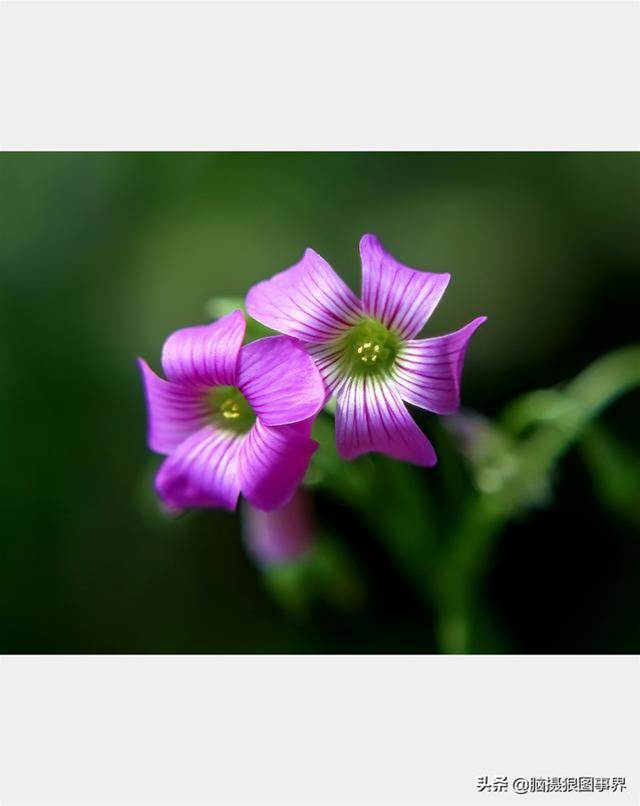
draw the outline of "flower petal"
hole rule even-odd
[[[397,459],[424,466],[433,466],[437,460],[432,445],[413,420],[392,384],[381,379],[367,376],[349,380],[338,392],[336,412],[336,438],[338,451],[343,458],[351,459],[368,452],[380,452]]]
[[[321,376],[314,362],[300,343],[286,336],[275,336],[264,338],[244,346],[240,354],[238,385],[263,424],[277,426],[304,420],[317,414],[325,401],[326,394]]]
[[[192,433],[202,427],[206,418],[207,410],[200,393],[192,388],[169,382],[157,376],[143,359],[139,358],[138,364],[141,371],[145,388],[148,417],[148,430],[147,441],[151,450],[161,454],[169,454]]]
[[[166,505],[173,509],[180,509],[188,507],[218,507],[230,510],[235,509],[240,490],[238,467],[238,455],[243,439],[236,434],[207,425],[187,438],[162,464],[156,477],[156,489]]]
[[[165,342],[162,353],[162,365],[168,380],[202,389],[218,385],[234,385],[237,380],[237,364],[246,324],[242,312],[238,310],[224,316],[212,324],[181,329],[173,333]]]
[[[266,326],[309,343],[320,343],[334,338],[357,320],[361,310],[360,301],[323,258],[311,249],[307,249],[301,261],[292,267],[252,287],[246,297],[246,308],[249,315]]]
[[[413,338],[419,333],[442,297],[450,279],[450,274],[439,274],[421,271],[404,266],[385,250],[378,238],[373,235],[364,235],[360,242],[360,252],[362,263],[362,302],[364,313],[381,322],[387,327],[396,331],[405,338]]]
[[[339,388],[345,381],[345,374],[343,368],[343,349],[339,343],[333,342],[334,343],[315,345],[309,345],[308,351],[314,360],[317,368],[319,371],[327,391],[328,395],[337,394]]]
[[[259,418],[243,442],[239,458],[239,469],[242,493],[258,509],[269,511],[285,505],[291,500],[298,486],[302,482],[312,456],[319,444],[308,437],[309,427],[308,422],[274,427],[264,425]]]
[[[393,376],[398,391],[403,400],[438,414],[451,414],[459,410],[461,375],[465,355],[469,340],[477,328],[486,321],[486,317],[478,317],[458,331],[441,337],[419,340],[410,340],[406,342],[396,360]]]

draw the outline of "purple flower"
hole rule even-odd
[[[286,504],[303,478],[312,455],[319,445],[310,438],[312,420],[322,406],[326,395],[321,378],[312,360],[298,342],[286,336],[268,337],[243,346],[245,321],[241,311],[236,311],[209,325],[186,328],[173,333],[163,345],[162,364],[167,380],[157,377],[144,360],[138,359],[146,390],[149,423],[148,444],[153,451],[167,456],[156,477],[156,489],[167,506],[173,509],[192,507],[219,507],[233,511],[241,491],[257,509],[270,510]]]
[[[247,548],[259,564],[265,566],[281,565],[291,562],[306,553],[313,545],[313,521],[309,496],[299,489],[288,504],[277,510],[268,512],[260,511],[248,503],[241,507],[243,532]]]
[[[460,402],[460,383],[463,361],[470,336],[487,317],[479,317],[452,334],[428,339],[416,339],[446,290],[451,275],[418,271],[401,264],[386,251],[375,235],[365,235],[359,244],[362,266],[362,300],[358,299],[321,256],[308,248],[300,263],[251,288],[246,300],[247,313],[262,324],[301,340],[315,359],[329,391],[337,396],[336,433],[338,450],[343,458],[350,459],[371,451],[379,451],[395,458],[426,466],[435,465],[436,455],[432,445],[415,423],[404,404],[409,403],[439,414],[450,414],[458,409]]]

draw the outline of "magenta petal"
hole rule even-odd
[[[237,365],[240,348],[244,337],[246,323],[242,312],[238,310],[224,316],[210,325],[190,327],[176,331],[165,342],[162,353],[162,365],[168,380],[202,389],[218,385],[235,385],[237,381]]]
[[[362,302],[364,313],[379,321],[408,339],[415,337],[421,330],[440,300],[450,280],[450,274],[437,274],[412,269],[401,264],[385,250],[378,238],[373,235],[364,235],[360,242],[360,252],[362,263]]]
[[[156,477],[156,490],[166,505],[173,509],[193,507],[218,507],[230,510],[235,509],[240,490],[238,467],[238,456],[243,440],[235,434],[207,425],[190,436],[162,464]]]
[[[204,424],[207,412],[202,400],[202,395],[196,390],[166,381],[157,376],[143,359],[139,358],[138,362],[143,378],[146,396],[148,417],[148,444],[151,450],[161,454],[169,454],[190,435]]]
[[[356,321],[361,311],[359,300],[323,258],[311,249],[307,249],[301,261],[292,267],[252,287],[246,296],[246,308],[249,315],[266,326],[309,343],[320,343],[334,338]]]
[[[368,452],[380,452],[397,459],[424,466],[432,466],[438,461],[432,445],[413,420],[392,384],[386,381],[365,376],[345,383],[338,392],[336,414],[336,440],[339,453],[344,459],[351,459]]]
[[[239,469],[242,493],[256,508],[267,511],[279,508],[289,502],[304,477],[312,455],[318,447],[318,443],[308,438],[308,427],[300,423],[275,427],[266,426],[258,419],[242,444],[239,459]]]
[[[343,349],[339,343],[327,344],[309,345],[308,349],[309,353],[313,358],[320,373],[326,389],[329,396],[337,393],[338,389],[345,379],[345,375],[343,369]]]
[[[243,347],[240,354],[238,385],[257,415],[265,425],[282,425],[306,419],[317,414],[325,400],[324,384],[313,360],[307,353],[300,343],[286,336],[275,336],[261,339]]]
[[[460,403],[460,389],[462,368],[468,343],[475,330],[485,321],[487,317],[478,317],[458,331],[441,337],[419,340],[410,340],[405,343],[396,361],[393,378],[402,399],[417,406],[439,414],[451,414],[458,410]]]

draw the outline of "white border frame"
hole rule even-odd
[[[425,2],[390,1],[238,2],[67,2],[4,0],[2,7],[2,144],[13,149],[433,150],[444,149],[636,149],[640,141],[639,5],[633,0],[513,2],[481,0]]]
[[[515,803],[638,804],[640,668],[638,658],[593,656],[62,656],[14,657],[2,659],[2,802],[8,804],[128,804],[306,806],[321,804],[370,804],[378,806]],[[481,775],[519,777],[569,776],[626,777],[628,790],[597,795],[498,794],[477,793],[476,782]]]

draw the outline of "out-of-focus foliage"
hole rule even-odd
[[[2,540],[2,649],[7,652],[240,651],[434,651],[442,646],[437,614],[423,604],[425,576],[413,560],[417,545],[425,562],[440,551],[470,488],[499,486],[519,459],[509,445],[539,427],[540,402],[551,431],[555,404],[560,417],[572,417],[554,388],[612,349],[640,340],[637,306],[640,295],[640,158],[633,154],[12,154],[0,154],[0,412]],[[464,406],[482,413],[486,444],[472,446],[483,458],[471,466],[441,419],[417,413],[441,455],[437,469],[422,471],[365,456],[353,465],[325,462],[332,445],[324,443],[309,476],[328,550],[302,571],[319,591],[305,617],[288,618],[286,601],[306,590],[294,576],[264,579],[244,554],[237,518],[218,512],[195,512],[171,521],[160,511],[151,484],[158,461],[144,446],[145,412],[134,357],[141,353],[158,369],[162,340],[174,329],[216,316],[208,302],[221,296],[234,306],[251,284],[295,263],[308,245],[320,252],[356,288],[359,281],[356,242],[363,232],[375,231],[396,256],[410,265],[454,274],[447,293],[425,335],[452,331],[479,313],[490,316],[469,349],[463,387]],[[510,517],[483,568],[482,596],[474,600],[474,648],[488,651],[639,652],[640,542],[635,481],[640,438],[637,426],[638,393],[631,392],[606,410],[544,479],[535,479],[530,503]],[[509,409],[494,434],[492,422],[509,401],[535,389],[551,390]]]

